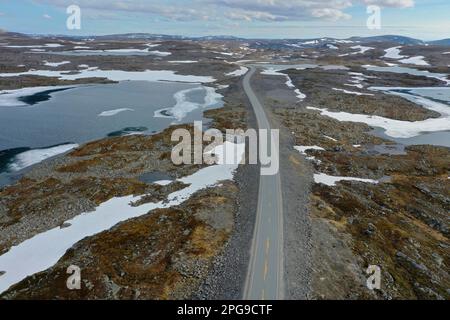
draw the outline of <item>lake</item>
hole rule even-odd
[[[450,115],[450,87],[434,87],[412,88],[390,88],[376,88],[390,94],[398,95],[413,102],[418,103],[417,97],[422,97],[431,101],[435,101],[447,106],[449,112],[440,114],[444,115]],[[420,145],[425,144],[450,147],[450,131],[423,132],[423,133],[417,136],[409,138],[398,138],[386,135],[384,129],[377,128],[371,132],[377,136],[405,145]],[[421,99],[420,101],[425,104],[424,107],[426,107],[426,100]]]
[[[203,120],[203,110],[221,107],[223,103],[220,95],[215,92],[214,88],[196,84],[169,82],[125,81],[114,84],[84,85],[58,91],[34,94],[20,99],[31,105],[19,106],[0,106],[0,172],[5,171],[13,158],[17,155],[35,149],[41,152],[34,152],[32,156],[45,156],[56,152],[53,147],[65,144],[80,144],[109,136],[115,136],[129,134],[151,134],[161,131],[173,124],[184,123],[191,123],[195,120]]]

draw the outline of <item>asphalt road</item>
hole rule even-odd
[[[244,292],[244,299],[251,300],[268,300],[283,299],[284,294],[283,275],[283,223],[282,200],[280,172],[273,175],[260,175],[258,200],[256,222],[247,277]],[[245,76],[243,82],[243,86],[253,108],[255,113],[259,129],[271,129],[269,121],[261,104],[251,87],[250,82],[255,69],[250,67],[250,71]]]

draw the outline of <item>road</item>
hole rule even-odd
[[[270,300],[283,299],[283,223],[282,200],[280,172],[273,175],[260,175],[257,214],[248,272],[244,292],[244,299],[249,300]],[[270,132],[271,127],[263,107],[252,89],[250,82],[252,77],[255,72],[255,68],[250,68],[250,70],[245,76],[243,82],[243,86],[255,113],[259,129],[266,129]]]

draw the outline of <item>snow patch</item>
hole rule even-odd
[[[18,45],[10,45],[4,47],[11,48],[52,48],[63,47],[63,45],[59,44],[58,44],[52,43],[54,44],[36,45],[22,45],[24,46]]]
[[[343,92],[347,94],[349,94],[361,96],[374,96],[374,94],[360,93],[361,92],[350,91],[343,89],[336,88],[332,88],[332,90],[337,91]]]
[[[12,73],[1,73],[0,77],[16,77],[30,75],[34,75],[48,77],[55,77],[64,80],[74,80],[94,77],[101,78],[106,78],[112,81],[128,81],[132,80],[143,81],[171,81],[195,83],[212,82],[216,81],[216,79],[210,76],[204,76],[182,75],[177,74],[173,71],[169,70],[157,70],[135,71],[111,70],[102,70],[95,67],[91,67],[83,70],[78,70],[79,73],[75,74],[66,71],[46,70],[36,70],[32,69],[26,72]]]
[[[117,109],[104,111],[97,115],[100,117],[108,117],[116,115],[122,112],[129,111],[134,111],[134,109],[128,108],[121,108]]]
[[[337,142],[338,140],[329,136],[325,135],[324,136],[324,137],[332,141]]]
[[[440,118],[432,118],[421,121],[413,121],[415,122],[396,120],[378,116],[348,113],[346,112],[334,112],[319,108],[313,107],[307,107],[307,109],[319,111],[322,115],[330,117],[340,121],[358,122],[365,123],[370,126],[386,129],[385,134],[397,138],[409,138],[417,136],[425,132],[443,131],[450,130],[450,116],[447,112],[448,106],[421,97],[416,100],[424,102],[421,104],[425,106],[429,109],[439,112],[444,115]]]
[[[182,60],[178,61],[168,61],[169,63],[180,64],[185,64],[198,63],[198,61],[192,60]]]
[[[150,51],[148,52],[149,54],[158,56],[163,57],[169,56],[173,53],[169,52],[165,52],[156,50],[154,51]]]
[[[170,180],[159,180],[161,181],[156,181],[152,183],[159,185],[164,186],[171,184],[174,181]]]
[[[328,186],[335,186],[337,182],[344,181],[356,181],[374,184],[378,184],[379,182],[375,180],[369,179],[357,178],[351,177],[347,177],[331,176],[326,174],[320,173],[318,174],[314,174],[314,179],[315,183],[320,183],[324,184]]]
[[[122,54],[129,54],[131,55],[136,54],[149,53],[147,54],[163,57],[168,56],[172,54],[171,52],[165,52],[157,50],[150,50],[153,48],[159,46],[159,44],[146,44],[147,48],[143,49],[130,48],[118,49],[106,49],[102,50],[90,49],[90,47],[84,46],[76,46],[72,52],[82,53],[95,54],[113,53]]]
[[[319,41],[317,40],[312,40],[308,41],[304,41],[303,44],[308,45],[320,44],[319,43]]]
[[[70,61],[54,62],[49,62],[45,60],[44,59],[44,64],[45,66],[56,67],[66,64],[70,64],[71,63]]]
[[[306,151],[311,150],[325,151],[325,149],[321,147],[317,146],[294,146],[294,149],[298,151],[303,155],[306,155]]]
[[[299,90],[301,89],[295,89],[294,91],[295,93],[297,98],[301,100],[305,99],[306,97],[306,95]]]
[[[358,50],[360,51],[352,54],[363,54],[368,51],[375,49],[372,47],[370,47],[358,45],[356,46],[349,47],[352,49]]]
[[[363,89],[365,87],[361,84],[343,84],[346,86],[355,87],[359,89]]]
[[[77,144],[68,144],[42,149],[37,149],[26,151],[17,155],[13,158],[12,163],[7,168],[11,171],[18,171],[30,166],[41,162],[49,158],[69,151],[79,146]]]
[[[247,73],[249,69],[245,67],[241,66],[240,69],[238,69],[232,72],[224,74],[227,76],[231,76],[236,77],[245,75]]]
[[[223,97],[222,95],[217,93],[214,88],[210,87],[205,87],[204,86],[178,91],[174,96],[176,103],[174,107],[162,109],[155,111],[155,117],[175,118],[178,122],[185,118],[187,114],[197,109],[211,107],[220,102]],[[204,90],[206,91],[206,93],[203,104],[192,102],[187,100],[187,96],[189,93]]]
[[[405,59],[399,60],[400,63],[407,64],[411,64],[421,66],[429,66],[429,63],[424,60],[424,56],[414,56],[416,57],[412,57]]]
[[[399,46],[398,46],[396,47],[389,48],[385,50],[384,49],[385,53],[384,58],[395,59],[400,59],[408,57],[406,56],[400,55],[401,50],[399,50],[403,47]]]

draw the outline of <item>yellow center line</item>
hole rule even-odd
[[[267,278],[268,268],[268,257],[270,245],[270,239],[268,238],[266,239],[265,256],[264,273],[264,280],[265,282]]]
[[[266,258],[264,268],[264,281],[266,281],[268,270],[268,261]]]

